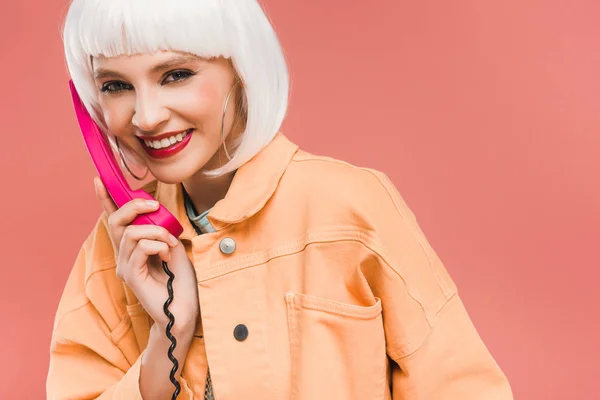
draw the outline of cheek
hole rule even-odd
[[[220,117],[224,103],[224,100],[215,85],[208,82],[203,82],[188,89],[177,98],[177,109],[189,119],[198,119],[205,120]]]
[[[125,131],[131,122],[131,118],[128,113],[123,111],[126,107],[120,107],[112,105],[103,108],[103,113],[104,119],[110,132],[118,136],[124,131]]]

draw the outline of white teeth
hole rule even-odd
[[[172,136],[168,138],[165,138],[161,140],[154,140],[152,141],[148,140],[144,140],[145,146],[155,149],[159,149],[168,147],[178,142],[181,142],[189,133],[189,131],[185,131],[184,133],[180,133]]]

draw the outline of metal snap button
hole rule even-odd
[[[238,324],[234,329],[234,335],[235,339],[239,341],[243,341],[247,338],[248,334],[248,330],[247,326],[243,324]]]
[[[235,251],[236,247],[236,245],[235,241],[231,238],[225,238],[221,240],[220,245],[220,249],[222,253],[227,254],[231,254]]]

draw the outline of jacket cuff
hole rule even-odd
[[[143,400],[141,395],[139,382],[140,378],[142,357],[144,353],[143,351],[133,365],[128,370],[118,383],[113,395],[113,399],[124,400]]]
[[[134,364],[129,369],[123,377],[115,390],[114,397],[115,399],[124,400],[144,400],[141,394],[140,387],[141,366],[142,358],[144,352],[142,352]],[[180,392],[178,398],[190,400],[194,400],[193,394],[186,381],[181,375],[178,380],[181,386]]]

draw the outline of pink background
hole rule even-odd
[[[385,171],[400,190],[461,290],[466,305],[485,342],[509,378],[517,399],[600,399],[600,348],[598,246],[600,235],[600,152],[598,98],[600,91],[600,3],[596,1],[443,1],[269,0],[264,2],[284,45],[293,78],[292,101],[283,132],[307,150]],[[94,170],[79,134],[71,107],[59,30],[66,6],[64,0],[3,1],[0,13],[0,118],[4,141],[0,149],[3,274],[0,279],[2,312],[0,398],[44,399],[50,335],[55,310],[64,284],[82,242],[100,211],[93,189]]]

